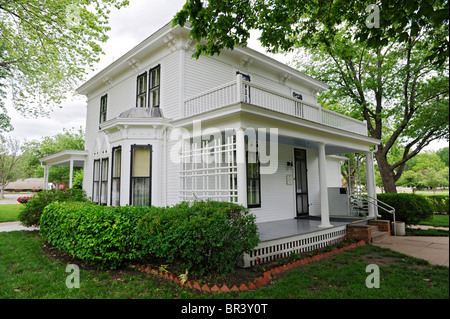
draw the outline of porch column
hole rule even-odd
[[[369,195],[368,202],[370,203],[374,203],[368,205],[368,217],[370,217],[374,218],[377,214],[377,207],[375,206],[376,192],[375,174],[373,158],[373,152],[369,151],[365,152],[366,162],[366,182],[367,186],[366,186],[368,197]]]
[[[74,160],[70,159],[70,175],[69,184],[69,188],[72,188],[73,180],[73,161]]]
[[[247,180],[246,163],[245,142],[245,138],[244,131],[241,127],[235,130],[236,134],[236,150],[237,172],[237,182],[238,204],[247,207]]]
[[[318,227],[325,228],[332,227],[329,220],[329,209],[328,198],[327,175],[327,171],[325,149],[325,145],[322,141],[317,143],[318,147],[319,171],[320,196],[321,212],[321,223]]]
[[[49,170],[49,166],[47,165],[42,167],[44,168],[44,183],[43,188],[44,190],[48,190],[48,186]]]

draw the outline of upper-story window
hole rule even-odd
[[[147,105],[147,72],[144,73],[138,76],[137,81],[137,107],[146,107]]]
[[[150,91],[149,103],[149,107],[159,107],[160,103],[160,65],[157,66],[157,67],[150,69],[149,74],[150,74],[149,93]]]
[[[106,121],[107,109],[107,94],[105,94],[105,95],[101,97],[100,102],[100,110],[99,123],[102,123]]]

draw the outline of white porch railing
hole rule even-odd
[[[258,106],[267,109],[296,117],[362,135],[367,136],[367,127],[366,123],[324,108],[319,105],[310,104],[298,99],[283,95],[252,83],[242,80],[242,75],[238,74],[236,80],[207,91],[185,100],[184,107],[184,116],[187,117],[199,114],[222,107],[242,102]]]
[[[346,225],[326,229],[292,236],[284,238],[275,239],[259,243],[257,247],[249,254],[244,254],[244,267],[250,267],[256,265],[258,262],[263,263],[269,262],[284,257],[288,257],[291,253],[296,253],[296,254],[308,252],[322,248],[328,245],[337,243],[343,240],[346,234]]]

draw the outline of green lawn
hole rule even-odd
[[[121,270],[108,271],[80,269],[80,288],[68,289],[65,284],[67,276],[65,263],[43,254],[41,250],[43,244],[37,232],[16,232],[0,233],[0,298],[29,299],[70,299],[74,298],[89,299],[107,298],[112,299],[139,298],[156,299],[213,298],[264,299],[274,299],[278,298],[299,299],[309,298],[316,299],[343,298],[349,299],[396,298],[416,299],[449,298],[449,268],[439,266],[431,266],[427,262],[374,246],[368,245],[347,251],[340,255],[290,271],[280,279],[276,279],[268,286],[253,291],[228,294],[219,294],[201,293],[164,280],[145,275],[129,267]],[[367,288],[365,283],[368,275],[365,268],[370,264],[377,264],[380,270],[380,288]]]
[[[429,221],[421,222],[420,225],[425,225],[437,227],[449,227],[449,215],[433,215],[431,220]]]
[[[18,216],[21,208],[21,204],[0,204],[0,222],[4,222],[19,221]]]

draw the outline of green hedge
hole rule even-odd
[[[55,202],[50,204],[45,208],[40,221],[40,233],[42,237],[58,249],[62,250],[76,258],[81,259],[89,264],[99,265],[101,268],[108,267],[113,269],[128,261],[142,257],[142,247],[136,235],[136,228],[138,220],[147,212],[149,208],[139,207],[113,207],[99,206],[91,203],[69,202]]]
[[[115,268],[129,261],[149,257],[163,258],[167,263],[177,263],[185,269],[201,273],[212,272],[230,272],[242,259],[243,254],[250,251],[257,245],[259,238],[254,216],[242,206],[223,202],[199,201],[192,204],[186,202],[167,208],[137,206],[113,207],[99,206],[91,203],[69,202],[54,202],[45,207],[40,222],[40,233],[43,238],[57,248],[90,264],[98,265],[102,268]]]
[[[433,211],[433,212],[444,213],[449,213],[449,196],[447,195],[427,195],[426,197],[432,207]]]
[[[402,221],[410,225],[417,224],[420,222],[428,220],[433,216],[433,209],[428,200],[423,196],[415,194],[403,193],[396,194],[390,193],[385,193],[383,194],[377,194],[378,199],[395,208],[396,221]],[[393,220],[392,215],[378,208],[378,212],[382,217],[384,219]]]
[[[88,200],[84,191],[77,189],[64,189],[62,190],[43,190],[35,194],[23,205],[19,214],[19,219],[22,223],[24,225],[28,227],[33,226],[39,227],[39,224],[41,216],[45,207],[49,204],[56,201],[76,201],[87,202]]]
[[[175,262],[183,268],[202,274],[209,272],[232,272],[236,265],[242,262],[243,254],[252,250],[259,243],[259,237],[254,215],[250,214],[248,210],[242,206],[225,202],[207,201],[198,201],[191,204],[186,202],[170,207],[162,209],[154,209],[142,218],[138,225],[138,235],[142,242],[145,252],[165,260],[169,263]]]

